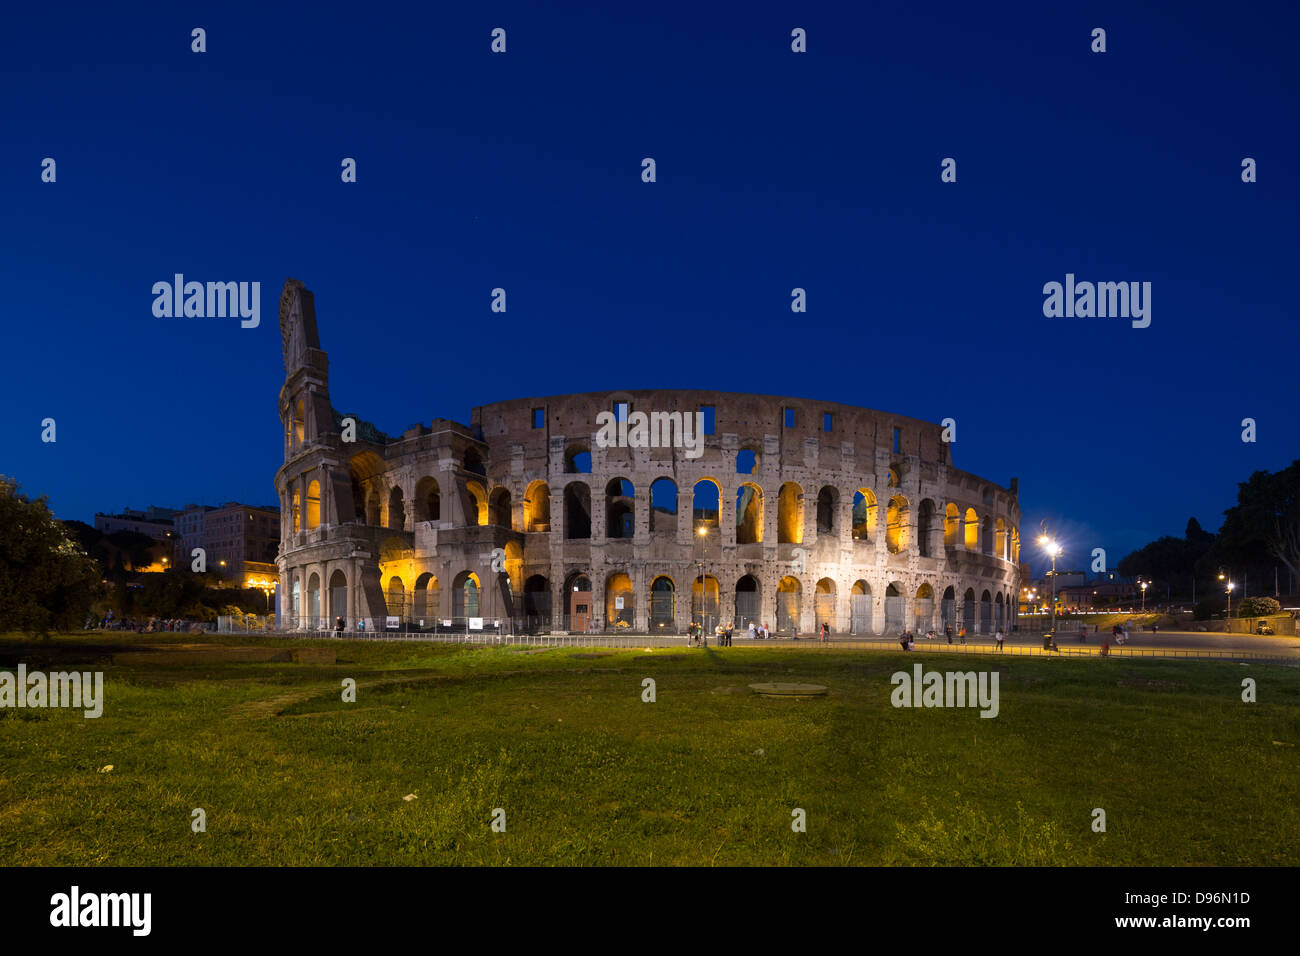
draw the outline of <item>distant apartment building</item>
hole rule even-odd
[[[257,586],[264,579],[269,578],[273,584],[279,578],[275,564],[280,542],[280,513],[278,508],[229,502],[205,511],[202,516],[203,532],[202,543],[193,546],[205,548],[208,568],[242,587]]]
[[[119,514],[96,513],[94,520],[95,529],[107,535],[122,531],[130,531],[146,535],[158,541],[169,543],[173,542],[174,528],[173,519],[177,512],[173,509],[151,506],[145,511],[125,509]]]

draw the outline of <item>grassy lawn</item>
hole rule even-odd
[[[96,720],[68,710],[0,710],[0,857],[12,865],[397,864],[635,865],[900,864],[1297,865],[1300,856],[1300,671],[1279,667],[1228,663],[969,657],[817,649],[529,650],[428,644],[293,642],[337,650],[337,663],[112,661],[107,656],[128,637],[68,635],[43,645],[14,636],[0,638],[0,668],[104,670],[105,714]],[[1003,668],[999,717],[981,720],[976,709],[894,709],[889,675],[919,662],[928,670]],[[759,698],[746,685],[770,680],[825,683],[831,696],[806,700]],[[213,642],[212,636],[148,635],[148,644]],[[1257,679],[1259,703],[1241,703],[1241,680]],[[284,646],[283,640],[223,638],[222,645]],[[641,702],[643,677],[657,680],[657,703]],[[791,832],[792,809],[807,811],[807,833]],[[191,832],[191,809],[206,810],[207,832]],[[497,806],[506,812],[506,833],[493,833],[489,824]],[[341,702],[342,679],[357,681],[357,702]],[[1091,831],[1093,808],[1105,809],[1107,832]]]

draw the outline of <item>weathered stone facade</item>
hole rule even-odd
[[[681,633],[693,619],[735,624],[742,633],[751,619],[781,633],[812,633],[825,621],[835,633],[869,634],[959,626],[984,634],[1011,619],[1018,589],[1019,513],[1016,480],[1007,489],[953,467],[941,426],[878,411],[803,399],[678,389],[591,393],[505,401],[473,409],[469,426],[440,418],[390,439],[360,419],[349,422],[329,404],[327,355],[319,348],[312,295],[296,280],[287,280],[279,304],[286,373],[278,404],[285,435],[284,464],[275,477],[283,518],[279,565],[284,625],[309,627],[338,618],[382,628],[388,616],[416,625],[478,617],[542,629]],[[642,411],[708,415],[701,455],[685,447],[601,447],[598,415],[618,406],[622,418]]]

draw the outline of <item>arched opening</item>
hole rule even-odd
[[[296,533],[301,530],[301,492],[296,486],[293,491],[292,500],[292,524],[293,532]]]
[[[614,478],[608,482],[605,490],[606,498],[606,537],[610,539],[633,539],[635,531],[635,489],[631,482],[623,478]]]
[[[1018,527],[1013,526],[1011,532],[1011,560],[1016,563],[1019,563],[1020,543],[1020,537]]]
[[[380,520],[381,506],[379,493],[377,489],[372,489],[366,500],[366,524],[373,526],[380,526]]]
[[[737,453],[736,460],[736,473],[740,475],[757,475],[759,468],[759,455],[754,449],[744,448]]]
[[[468,571],[463,571],[454,579],[453,590],[453,617],[458,619],[457,624],[463,624],[465,619],[482,617],[480,605],[481,583],[476,573]]]
[[[544,575],[532,575],[524,582],[524,608],[525,626],[529,632],[535,633],[549,631],[552,625],[551,612],[552,604],[549,580]]]
[[[440,611],[440,587],[437,577],[431,573],[427,572],[422,574],[417,578],[413,594],[413,617],[420,626],[428,626],[422,622],[437,618]]]
[[[869,489],[860,489],[854,494],[853,507],[853,521],[852,536],[854,540],[870,541],[875,533],[877,518],[877,501],[873,491]]]
[[[994,548],[993,522],[991,516],[986,515],[982,521],[981,549],[984,554],[993,554]]]
[[[702,527],[711,530],[719,528],[719,513],[720,491],[719,486],[711,479],[703,479],[694,485],[692,514],[693,528],[697,530]]]
[[[941,611],[942,619],[942,625],[945,629],[952,628],[955,634],[956,628],[956,613],[955,592],[954,587],[950,586],[945,589],[943,594]]]
[[[935,521],[935,503],[930,499],[922,499],[918,509],[917,537],[919,554],[923,557],[931,557],[933,553],[933,541]]]
[[[1004,607],[1003,595],[1000,591],[995,597],[994,606],[994,625],[997,630],[1002,630],[1005,628]]]
[[[475,449],[467,449],[463,458],[463,468],[466,472],[482,477],[486,477],[486,469],[482,458]]]
[[[778,583],[776,625],[776,633],[794,636],[798,634],[801,609],[801,584],[797,578],[785,575]]]
[[[973,633],[976,626],[976,617],[975,594],[974,589],[968,588],[965,592],[964,596],[961,616],[959,626],[965,626],[969,632]]]
[[[1009,540],[1007,532],[1006,521],[1000,517],[996,519],[995,530],[995,552],[997,556],[1005,560],[1009,560]]]
[[[815,589],[814,607],[815,613],[815,629],[819,632],[823,624],[828,625],[833,631],[836,625],[836,590],[834,581],[829,578],[823,578],[817,582]]]
[[[900,632],[905,629],[905,609],[904,592],[901,584],[896,582],[888,585],[885,598],[885,620],[886,632]]]
[[[388,528],[392,530],[402,530],[405,526],[405,512],[402,488],[394,486],[389,493]]]
[[[965,513],[964,542],[964,546],[967,550],[974,551],[978,550],[978,537],[979,523],[977,514],[973,508],[968,508]]]
[[[318,528],[321,522],[321,489],[319,481],[313,480],[308,484],[306,515],[306,526],[308,530]]]
[[[478,480],[467,480],[465,484],[466,496],[466,521],[469,526],[487,526],[489,522],[489,502],[486,490]]]
[[[960,512],[956,504],[949,502],[945,507],[944,530],[944,541],[945,547],[958,547],[962,540],[962,522]]]
[[[619,630],[631,631],[635,621],[635,595],[631,579],[626,573],[619,572],[608,575],[605,585],[605,618],[606,626]]]
[[[348,603],[348,585],[347,578],[342,570],[335,570],[331,575],[329,581],[329,607],[328,614],[331,622],[338,617],[342,617],[351,624]]]
[[[388,616],[394,616],[406,620],[405,586],[403,580],[397,576],[392,576],[389,580],[387,589],[385,591],[385,605]]]
[[[991,632],[992,624],[992,595],[987,589],[982,592],[980,606],[979,633],[986,634]]]
[[[512,529],[513,525],[512,512],[512,502],[510,493],[505,487],[497,486],[491,493],[489,499],[489,524],[506,529]]]
[[[850,594],[850,633],[855,634],[869,634],[873,633],[872,591],[868,582],[864,580],[857,580],[852,587]]]
[[[741,632],[747,631],[750,621],[754,623],[756,628],[761,625],[761,586],[759,581],[754,575],[746,574],[737,581],[735,591],[735,608],[734,623],[737,630]]]
[[[565,585],[566,605],[566,630],[575,633],[583,633],[587,631],[591,622],[592,587],[589,579],[583,572],[569,575]]]
[[[524,504],[526,526],[525,530],[530,533],[549,532],[550,528],[550,494],[549,485],[544,481],[537,480],[530,483],[525,493]]]
[[[415,487],[414,497],[415,517],[416,522],[438,521],[441,519],[440,498],[440,489],[437,480],[429,475],[419,479]]]
[[[817,507],[817,535],[833,535],[836,531],[836,519],[839,499],[837,490],[831,486],[823,486],[818,494]]]
[[[569,445],[566,449],[564,459],[564,472],[568,474],[591,473],[591,456],[589,448],[586,443]]]
[[[914,601],[914,632],[923,635],[934,627],[934,591],[930,584],[922,583],[917,590]]]
[[[747,482],[739,486],[737,491],[736,510],[736,544],[756,544],[762,542],[763,524],[763,497],[761,489],[755,484]]]
[[[787,482],[780,487],[778,501],[778,543],[802,544],[803,520],[803,490],[797,483]]]
[[[293,437],[292,450],[296,452],[305,443],[305,405],[303,399],[298,399],[293,406]]]
[[[677,529],[678,515],[678,490],[674,480],[667,478],[658,478],[650,485],[650,533],[675,533]]]
[[[693,578],[692,589],[692,619],[705,627],[706,633],[711,633],[713,628],[718,624],[719,587],[717,579],[709,575],[705,575],[702,580],[698,575]]]
[[[651,633],[662,632],[674,632],[676,628],[675,603],[675,584],[671,578],[660,575],[652,581],[650,592],[650,606],[649,625]]]
[[[321,580],[319,575],[313,572],[309,577],[307,588],[307,605],[305,610],[308,626],[312,628],[318,628],[322,626],[321,585]]]
[[[589,539],[591,535],[591,517],[590,488],[583,482],[571,482],[565,486],[564,496],[565,518],[565,539]]]
[[[886,547],[889,552],[895,554],[904,552],[908,545],[909,517],[909,506],[906,498],[901,495],[895,495],[890,499],[887,509]]]
[[[901,466],[897,463],[895,463],[888,468],[888,487],[896,488],[901,486],[901,479],[902,471]]]
[[[291,606],[289,620],[293,627],[301,627],[303,614],[302,609],[302,591],[301,580],[295,575],[292,582],[291,601]]]

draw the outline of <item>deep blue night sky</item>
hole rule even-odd
[[[1112,559],[1197,517],[1212,531],[1252,470],[1281,468],[1299,456],[1296,309],[1298,14],[1289,5],[981,4],[748,3],[720,13],[691,4],[310,4],[13,5],[0,36],[4,123],[0,160],[0,310],[5,330],[1,468],[68,519],[152,504],[272,502],[282,440],[275,402],[283,374],[275,308],[286,275],[314,290],[335,407],[363,415],[391,433],[438,416],[468,422],[472,405],[514,397],[613,388],[694,387],[815,397],[959,423],[954,463],[1003,484],[1018,475],[1027,538],[1047,516],[1065,537],[1067,567],[1104,546]],[[261,281],[261,327],[242,330],[237,319],[156,319],[150,287],[178,272],[195,281]],[[1044,318],[1042,286],[1070,272],[1082,280],[1152,282],[1152,326],[1136,330],[1124,319]],[[507,288],[509,312],[489,312],[490,289]],[[790,290],[807,288],[809,313],[791,314]],[[358,183],[340,183],[341,158],[357,158]],[[491,29],[507,29],[507,54],[489,52]],[[958,183],[940,183],[942,158],[958,160]],[[808,30],[808,53],[790,52],[792,28]],[[208,53],[189,52],[194,26],[206,28]],[[1258,443],[1241,442],[1242,418],[1258,420]],[[40,421],[56,418],[58,443],[42,444]],[[1260,181],[1244,185],[1239,164],[1255,157]],[[658,183],[642,183],[640,161],[657,159]],[[42,158],[57,160],[57,183],[40,182]],[[1088,50],[1096,26],[1107,29],[1107,53]]]

